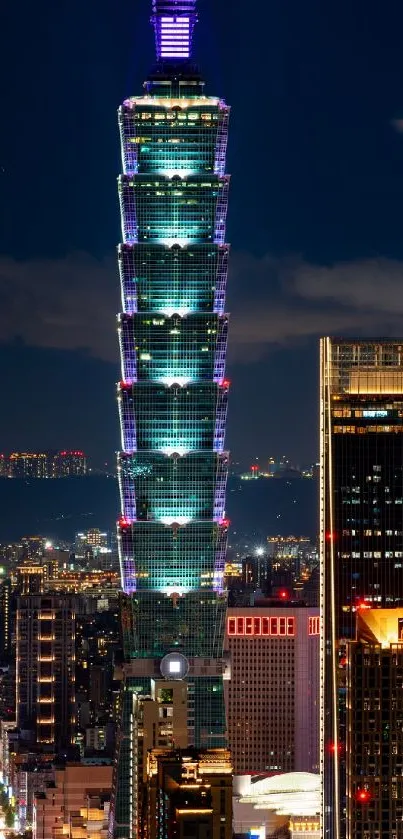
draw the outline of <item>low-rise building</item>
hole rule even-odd
[[[56,839],[63,834],[64,825],[69,826],[77,815],[84,818],[82,811],[92,810],[90,803],[96,797],[100,802],[108,800],[111,792],[113,767],[111,763],[96,764],[83,762],[67,764],[64,768],[55,770],[53,783],[35,797],[33,820],[33,839]],[[97,804],[96,810],[100,809]]]

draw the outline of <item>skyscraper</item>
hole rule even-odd
[[[345,834],[346,794],[345,758],[346,738],[346,642],[355,638],[357,612],[368,607],[394,608],[403,604],[403,340],[338,340],[324,337],[321,343],[321,577],[323,614],[321,743],[324,786],[323,795],[323,835],[329,839],[337,839]]]
[[[151,18],[155,31],[156,65],[145,83],[143,94],[126,99],[119,112],[123,169],[119,182],[123,243],[118,247],[123,311],[119,318],[122,376],[118,391],[122,444],[118,465],[122,512],[118,527],[122,582],[126,597],[122,610],[126,665],[114,800],[112,805],[115,836],[133,836],[136,825],[128,773],[133,757],[129,732],[133,694],[152,694],[151,681],[157,678],[186,678],[188,691],[188,742],[198,748],[215,748],[225,746],[222,653],[226,604],[223,581],[228,525],[224,511],[228,458],[224,445],[228,387],[225,370],[228,319],[225,313],[228,250],[225,233],[229,179],[225,172],[229,109],[221,99],[205,95],[203,81],[192,59],[193,30],[197,19],[196,0],[153,0]]]

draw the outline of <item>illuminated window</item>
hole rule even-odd
[[[243,616],[238,618],[229,617],[227,621],[227,630],[228,636],[263,637],[295,637],[295,617],[291,616],[285,617],[281,616],[271,617]]]
[[[320,635],[320,616],[312,616],[308,618],[308,634],[309,636],[313,636]]]

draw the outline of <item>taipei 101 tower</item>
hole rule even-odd
[[[174,699],[179,689],[187,745],[200,749],[216,749],[226,746],[223,686],[223,642],[226,600],[223,584],[228,524],[224,512],[228,459],[224,444],[229,382],[225,373],[228,320],[225,302],[229,246],[225,239],[229,178],[225,171],[229,109],[222,99],[206,95],[204,83],[192,58],[192,38],[197,19],[196,0],[153,0],[151,20],[155,31],[156,61],[140,95],[126,99],[119,111],[123,173],[118,180],[123,239],[119,252],[122,304],[119,325],[122,373],[118,391],[122,444],[118,465],[122,513],[118,526],[123,595],[122,620],[125,659],[113,802],[113,837],[135,837],[136,775],[139,771],[136,743],[145,733],[144,703],[159,703],[159,715],[164,721],[158,746],[180,746],[175,730],[178,719]]]

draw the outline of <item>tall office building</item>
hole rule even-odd
[[[19,596],[17,607],[17,656],[16,693],[17,726],[22,730],[30,733],[33,741],[55,750],[72,744],[75,727],[75,598],[68,595],[31,595]]]
[[[347,686],[347,732],[346,755],[347,781],[347,835],[356,839],[397,839],[403,835],[403,608],[397,609],[361,609],[357,622],[357,640],[348,643]]]
[[[224,511],[228,456],[224,449],[228,386],[225,370],[228,319],[225,312],[228,249],[225,233],[229,179],[225,172],[229,109],[221,99],[205,95],[204,83],[192,58],[193,31],[196,21],[196,0],[152,0],[152,21],[155,31],[156,65],[144,85],[144,94],[127,99],[119,110],[123,169],[119,182],[123,243],[118,247],[123,311],[119,318],[122,376],[118,394],[123,448],[118,463],[122,513],[118,528],[123,591],[128,595],[123,611],[123,633],[127,660],[123,720],[130,720],[132,693],[151,693],[151,680],[157,677],[187,678],[189,743],[201,749],[225,746],[222,651],[226,603],[223,580],[228,525]],[[131,758],[128,742],[122,728],[113,811],[115,836],[133,836],[133,812],[128,774]]]
[[[323,780],[323,824],[325,838],[336,839],[345,835],[346,789],[345,762],[346,720],[345,693],[346,642],[355,638],[356,616],[362,606],[393,608],[403,604],[403,341],[393,340],[356,341],[325,338],[321,342],[321,579],[324,628],[321,659],[322,667],[322,706],[321,727]]]
[[[274,772],[319,772],[319,658],[320,620],[318,608],[265,606],[259,604],[255,607],[228,607],[225,646],[230,655],[230,679],[225,680],[229,744],[235,775]]]

